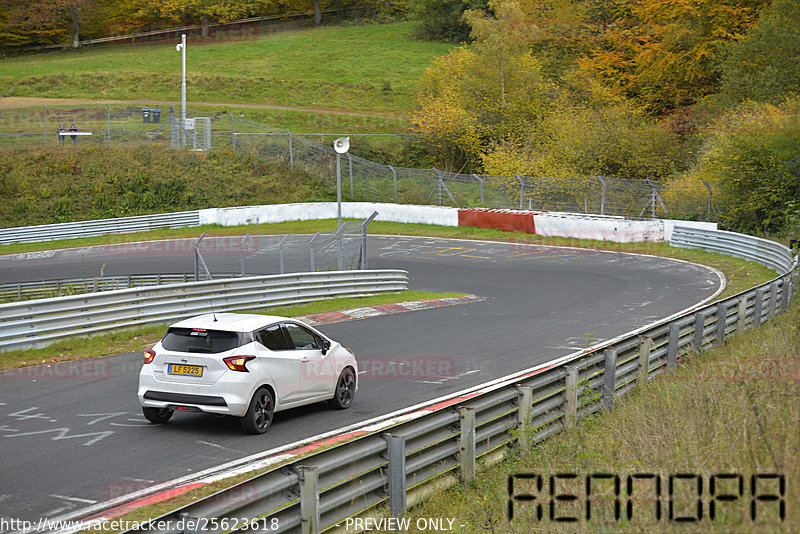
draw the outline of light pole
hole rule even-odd
[[[350,144],[349,137],[340,137],[335,140],[333,144],[336,155],[336,171],[337,205],[338,227],[340,228],[342,224],[341,205],[341,182],[340,159],[340,155],[346,153],[349,149]]]
[[[176,45],[176,50],[182,52],[182,71],[181,94],[181,126],[180,130],[181,148],[185,148],[186,122],[186,35],[182,33],[181,43]]]
[[[339,271],[343,270],[342,241],[342,224],[341,201],[341,182],[340,159],[340,155],[347,152],[350,146],[349,137],[340,137],[335,140],[333,144],[336,155],[336,172],[337,178],[336,182],[337,192],[337,216],[338,220],[337,235],[337,265]]]

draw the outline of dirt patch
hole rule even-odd
[[[142,100],[103,100],[55,98],[17,97],[1,97],[0,102],[0,108],[18,108],[50,105],[54,106],[65,105],[95,105],[102,104],[125,105],[143,105],[180,106],[180,102],[174,101]],[[264,104],[225,103],[188,101],[186,106],[199,106],[227,108],[271,109],[276,110],[293,111],[322,114],[331,114],[403,120],[407,117],[376,114],[351,110],[338,110],[294,107]]]

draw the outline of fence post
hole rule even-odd
[[[293,148],[291,132],[287,128],[286,130],[288,137],[289,152],[290,160],[290,168],[293,172],[294,169],[293,156]]]
[[[576,366],[566,366],[565,387],[564,428],[572,428],[576,425],[578,412],[578,384],[579,368]]]
[[[107,104],[107,144],[110,144],[111,132],[110,120],[111,116],[110,109],[110,104]]]
[[[279,244],[279,262],[280,274],[285,274],[285,263],[284,242],[293,234],[286,234]]]
[[[769,308],[769,312],[768,319],[773,319],[776,313],[777,301],[777,283],[775,282],[770,285]]]
[[[46,103],[43,107],[43,122],[44,126],[43,133],[43,140],[44,140],[43,144],[46,145],[47,143],[47,112]]]
[[[317,232],[312,238],[310,242],[310,248],[309,246],[310,254],[310,266],[311,272],[315,272],[316,270],[314,252],[314,242],[321,232]]]
[[[602,401],[605,410],[609,411],[613,409],[613,406],[615,397],[616,375],[617,353],[616,349],[612,348],[609,348],[604,351],[605,359],[603,389],[603,397]]]
[[[600,214],[604,216],[604,212],[606,197],[606,192],[607,188],[605,180],[602,177],[598,176],[596,178],[600,181],[602,186],[602,190],[600,210]]]
[[[461,481],[465,484],[470,484],[475,480],[476,466],[476,449],[475,445],[476,433],[476,421],[474,407],[459,407],[460,423],[460,440],[459,449],[461,457]]]
[[[704,179],[703,182],[707,188],[708,190],[708,201],[707,210],[708,220],[710,220],[712,208],[712,188],[710,184],[706,181]]]
[[[747,295],[742,295],[739,300],[738,308],[737,313],[737,333],[740,333],[744,331],[746,327],[746,316],[748,301]]]
[[[389,506],[391,516],[397,518],[407,511],[407,496],[405,468],[406,463],[405,450],[405,437],[387,433],[383,435],[387,441],[388,463],[388,476]]]
[[[349,175],[350,183],[351,201],[354,200],[354,182],[353,171],[352,156],[350,152],[347,153],[349,168]]]
[[[726,304],[720,303],[717,308],[717,322],[716,343],[720,345],[724,343],[725,339],[727,323],[727,315],[729,306]]]
[[[637,386],[642,387],[647,384],[649,376],[649,368],[651,352],[653,347],[653,339],[643,336],[640,339],[640,344],[638,368]]]
[[[669,325],[669,337],[667,355],[667,370],[674,370],[677,366],[677,362],[678,350],[680,342],[680,323],[674,322]]]
[[[398,203],[397,181],[397,173],[394,167],[390,165],[390,166],[387,167],[392,171],[393,175],[394,203]]]
[[[316,466],[300,466],[299,472],[301,519],[301,529],[303,534],[320,534],[320,529],[319,493],[317,485],[318,483],[318,474]]]
[[[524,182],[523,178],[519,175],[515,175],[516,177],[520,182],[520,204],[519,209],[523,209],[524,205]]]
[[[531,437],[529,433],[530,416],[532,404],[533,387],[525,385],[519,385],[518,390],[520,395],[518,409],[518,428],[519,436],[518,445],[521,450],[528,450],[531,445]]]
[[[471,175],[476,178],[479,182],[480,186],[480,198],[481,206],[485,205],[484,204],[484,181],[476,174]]]
[[[367,228],[370,223],[377,217],[378,213],[377,211],[373,211],[369,218],[364,221],[361,226],[362,235],[361,250],[361,256],[360,267],[363,271],[367,269]]]
[[[706,313],[702,312],[698,312],[695,316],[694,337],[693,342],[695,351],[702,352],[704,343],[704,333],[705,327]]]

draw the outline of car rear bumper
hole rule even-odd
[[[178,409],[180,407],[195,409],[203,412],[241,417],[246,413],[255,388],[253,384],[240,381],[230,381],[220,380],[211,385],[185,384],[170,382],[159,380],[146,370],[142,371],[139,380],[138,397],[141,405],[145,407]]]

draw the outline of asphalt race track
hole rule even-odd
[[[339,412],[322,405],[277,413],[272,429],[263,436],[243,435],[237,420],[200,414],[176,414],[167,425],[151,425],[143,418],[135,394],[142,353],[121,354],[77,364],[39,366],[0,377],[0,517],[35,521],[69,513],[149,486],[362,421],[500,377],[617,336],[687,308],[713,295],[722,285],[718,275],[707,268],[663,258],[574,249],[426,238],[370,237],[370,266],[409,270],[412,289],[471,293],[486,299],[478,302],[326,325],[319,328],[354,351],[363,372],[353,408]],[[162,245],[153,248],[128,246],[127,254],[111,246],[0,257],[0,281],[96,276],[102,267],[105,275],[193,271],[191,247]],[[233,254],[214,259],[213,270],[236,271],[239,257]],[[418,371],[404,377],[390,370],[416,363]],[[258,253],[247,259],[253,269],[258,267]]]

